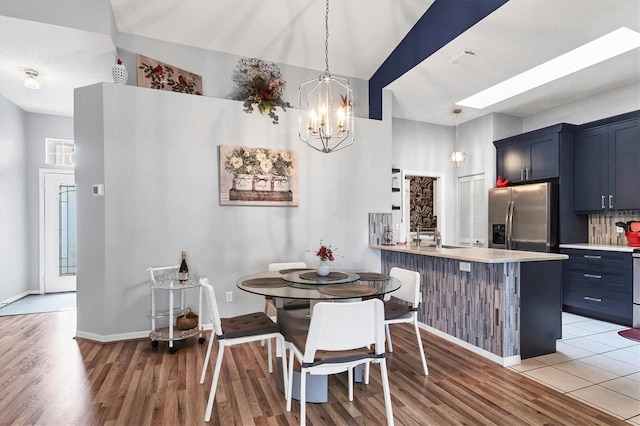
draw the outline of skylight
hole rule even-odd
[[[640,47],[640,33],[629,29],[624,26],[616,30],[586,44],[513,77],[460,101],[456,105],[479,109],[482,109],[522,93],[619,55],[634,49]]]

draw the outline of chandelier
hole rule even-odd
[[[303,83],[299,86],[299,104],[300,108],[299,125],[299,138],[311,148],[324,153],[328,153],[346,148],[352,144],[354,140],[353,94],[347,78],[330,74],[328,60],[328,45],[329,31],[328,26],[329,0],[326,0],[325,29],[325,72],[317,78]],[[302,109],[306,109],[307,117],[303,116]]]
[[[461,109],[456,109],[453,111],[456,115],[456,127],[455,146],[453,151],[449,155],[449,161],[453,166],[457,168],[461,166],[465,162],[466,158],[466,153],[458,147],[458,142],[459,138],[458,125],[458,119],[460,112],[461,114]]]

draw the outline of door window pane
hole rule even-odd
[[[76,219],[75,215],[76,209],[76,196],[75,185],[69,185],[63,184],[59,186],[59,276],[76,276]]]

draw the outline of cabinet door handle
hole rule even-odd
[[[613,195],[609,195],[609,207],[610,209],[613,208]]]
[[[604,209],[605,209],[605,197],[603,194],[601,197],[601,208]]]
[[[586,296],[582,299],[590,301],[600,302],[603,300],[600,298],[595,298],[587,296]]]
[[[591,259],[601,259],[601,256],[599,255],[583,255],[584,258]]]
[[[525,169],[526,176],[526,180],[529,180],[530,178],[530,174],[531,170],[528,168]]]
[[[584,274],[585,279],[586,278],[591,278],[600,279],[603,277],[599,275],[589,274]]]
[[[524,169],[521,169],[521,180],[525,180],[524,173]]]

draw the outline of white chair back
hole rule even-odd
[[[205,293],[208,304],[207,309],[209,313],[210,319],[213,325],[214,329],[216,335],[221,336],[223,333],[217,302],[214,289],[210,284],[209,279],[205,277],[200,279],[200,283]]]
[[[180,265],[170,265],[172,266],[151,267],[151,266],[146,269],[149,273],[151,282],[155,284],[157,281],[158,276],[162,273],[173,272],[178,270],[179,266]]]
[[[284,262],[280,263],[270,263],[268,266],[268,271],[277,271],[285,269],[303,268],[307,268],[307,266],[305,262]]]
[[[303,358],[303,362],[308,363],[313,362],[317,350],[337,351],[361,348],[375,344],[377,354],[384,353],[385,348],[384,323],[384,306],[382,301],[378,299],[371,299],[363,302],[342,303],[320,302],[315,305],[311,319]]]
[[[400,268],[398,267],[393,267],[390,271],[389,275],[400,280],[402,283],[401,287],[397,290],[386,295],[385,296],[385,300],[389,300],[391,296],[395,297],[412,304],[412,308],[417,308],[421,300],[420,281],[420,276],[419,272]]]

